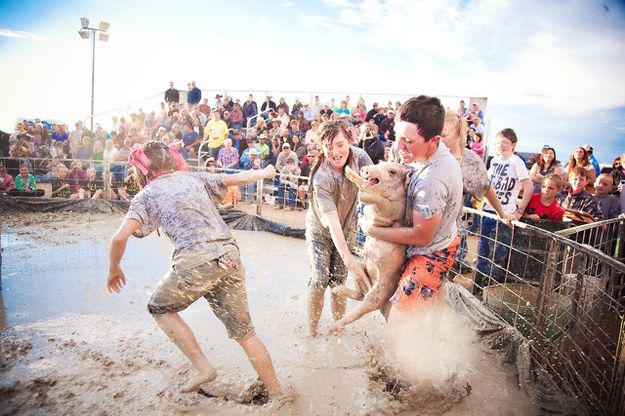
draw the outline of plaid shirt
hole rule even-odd
[[[584,190],[577,194],[572,194],[567,191],[561,192],[556,198],[562,207],[562,208],[585,212],[591,215],[596,220],[601,220],[603,217],[600,207],[596,198]]]
[[[235,162],[239,163],[239,155],[238,151],[235,147],[231,147],[228,152],[225,147],[219,150],[218,159],[223,167],[226,167],[230,165]]]

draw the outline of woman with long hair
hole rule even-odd
[[[310,173],[310,204],[306,218],[306,237],[308,249],[311,259],[311,276],[309,282],[308,312],[310,333],[315,337],[323,307],[326,288],[344,284],[349,270],[356,283],[366,292],[371,285],[362,265],[351,253],[356,240],[357,200],[358,187],[345,177],[346,166],[357,172],[364,166],[372,164],[371,159],[363,150],[350,145],[351,135],[347,125],[340,121],[331,121],[320,124],[317,140],[322,152],[316,159]],[[344,316],[346,305],[346,299],[342,294],[332,293],[331,304],[333,317],[336,321]]]
[[[550,174],[557,174],[561,176],[561,168],[560,163],[556,158],[556,153],[555,149],[549,146],[544,146],[540,154],[530,170],[530,177],[533,183],[534,189],[534,193],[540,192],[543,179]]]
[[[591,162],[590,164],[589,156],[587,152],[583,147],[579,146],[580,147],[576,147],[573,153],[570,157],[569,162],[566,167],[566,179],[573,170],[577,167],[581,167],[588,171],[588,184],[586,187],[586,189],[589,193],[594,194],[594,182],[596,178],[596,172]]]
[[[491,184],[485,164],[479,156],[471,150],[466,148],[466,140],[468,128],[468,124],[465,118],[460,116],[454,111],[448,110],[445,114],[443,130],[441,136],[441,140],[448,148],[460,165],[462,171],[463,191],[463,200],[472,199],[477,201],[485,197],[489,204],[495,211],[501,219],[507,221],[515,219],[512,215],[506,214]],[[461,209],[457,221],[457,225],[461,240],[455,258],[457,263],[461,263],[464,259],[468,250],[466,227],[463,220],[463,213]]]

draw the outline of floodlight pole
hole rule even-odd
[[[92,36],[92,59],[91,94],[91,102],[90,125],[90,129],[93,133],[94,104],[94,87],[95,75],[94,77],[95,69],[95,46],[96,42],[95,35],[95,30],[91,32]]]
[[[100,36],[100,40],[105,41],[109,40],[107,32],[110,25],[110,23],[100,22],[100,28],[89,27],[89,19],[85,18],[81,18],[81,24],[82,28],[79,32],[80,36],[84,39],[88,37],[91,38],[92,44],[92,63],[91,86],[91,100],[90,123],[90,128],[93,132],[94,106],[95,73],[95,56],[96,34],[97,32],[101,32]]]

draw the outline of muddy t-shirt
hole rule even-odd
[[[157,178],[148,183],[133,199],[126,217],[139,221],[141,226],[135,234],[138,237],[145,237],[159,227],[170,238],[174,247],[172,255],[172,265],[177,270],[188,269],[219,257],[228,251],[237,249],[235,241],[230,232],[229,228],[220,217],[217,206],[226,194],[225,174],[218,175],[201,172],[195,173],[175,172]]]
[[[343,175],[332,168],[328,160],[324,159],[312,180],[312,197],[310,207],[307,213],[306,222],[307,232],[318,233],[328,238],[332,238],[328,226],[321,221],[321,214],[334,210],[338,212],[340,224],[349,247],[355,240],[356,230],[357,198],[358,189],[351,181],[345,180]],[[362,149],[352,146],[353,158],[349,168],[359,173],[360,168],[372,164],[370,157]]]
[[[516,203],[521,187],[521,181],[525,179],[529,179],[529,173],[522,159],[514,154],[505,161],[496,155],[492,160],[488,173],[490,180],[505,213],[514,214],[517,209]],[[486,204],[484,209],[493,210],[490,206]]]
[[[407,256],[412,257],[416,255],[426,255],[447,247],[457,235],[457,228],[456,223],[458,211],[462,209],[462,193],[463,189],[462,172],[459,164],[444,144],[440,143],[435,153],[431,155],[429,159],[423,163],[414,163],[409,165],[413,170],[407,192],[406,209],[404,220],[404,227],[413,227],[413,211],[417,211],[421,217],[427,219],[442,214],[438,229],[429,245],[421,247],[410,245],[407,250]]]
[[[463,187],[463,196],[468,194],[477,200],[482,199],[490,186],[490,180],[484,163],[480,157],[474,152],[468,149],[464,149],[464,157],[461,164]],[[457,225],[459,226],[462,221],[463,210],[460,208],[458,216]]]

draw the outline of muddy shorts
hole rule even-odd
[[[324,289],[329,286],[334,287],[345,283],[348,274],[348,270],[340,256],[331,238],[325,238],[324,236],[313,233],[307,234],[307,243],[309,255],[311,262],[311,276],[308,283],[309,287],[315,289]]]
[[[238,340],[243,340],[255,334],[249,313],[243,265],[241,264],[238,251],[229,251],[221,257],[187,270],[177,271],[172,268],[160,281],[148,303],[148,311],[153,315],[182,311],[198,299],[203,296],[209,303],[213,311],[225,326],[229,337]],[[232,261],[238,264],[238,268],[229,266]]]
[[[427,309],[431,306],[438,293],[443,278],[454,262],[456,251],[461,238],[457,235],[448,248],[443,249],[427,255],[417,255],[410,258],[406,261],[400,281],[396,292],[392,300],[393,308],[401,312],[410,312]]]

